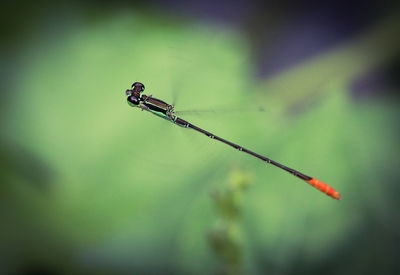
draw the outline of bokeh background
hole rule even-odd
[[[6,1],[2,6],[1,26],[0,165],[0,274],[392,274],[399,273],[400,222],[398,217],[400,188],[399,129],[400,12],[396,1],[224,1],[85,1]],[[154,116],[128,106],[123,92],[135,81],[144,82],[146,93],[175,104],[183,118],[196,125],[330,184],[342,194],[342,201],[335,201],[288,174],[190,130],[178,127]]]

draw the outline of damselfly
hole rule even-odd
[[[188,122],[178,117],[177,116],[174,110],[174,106],[156,98],[142,94],[145,88],[143,84],[139,82],[132,83],[131,89],[126,90],[127,100],[130,105],[152,113],[173,123],[182,127],[192,129],[211,138],[219,141],[234,148],[275,166],[286,171],[310,184],[312,186],[331,197],[338,200],[340,199],[340,194],[328,185],[316,179],[293,169],[285,166],[271,159],[256,153],[236,144],[219,137]]]

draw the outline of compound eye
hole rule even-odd
[[[138,82],[134,82],[131,87],[132,87],[133,91],[138,92],[139,92],[139,93],[144,91],[145,87],[142,83]]]
[[[128,96],[132,95],[132,90],[128,90],[130,89],[126,90],[126,95]]]

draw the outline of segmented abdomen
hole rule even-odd
[[[340,200],[340,193],[338,192],[328,185],[314,178],[310,179],[312,180],[305,181],[308,183],[312,186],[329,196],[335,199]]]

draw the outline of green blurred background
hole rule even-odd
[[[46,2],[9,1],[3,7],[1,43],[0,230],[0,274],[392,274],[399,273],[398,248],[400,244],[399,199],[400,160],[399,93],[400,21],[398,5],[388,1],[336,1],[300,3],[288,1],[273,2],[255,1],[168,1],[143,2]],[[176,104],[176,110],[183,110],[182,117],[196,125],[330,184],[342,194],[341,202],[331,199],[293,176],[192,131],[178,127],[150,114],[128,106],[124,92],[135,81],[144,82],[147,94]]]

